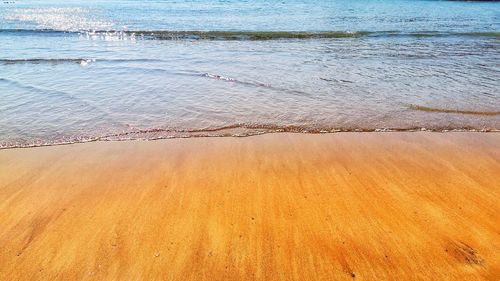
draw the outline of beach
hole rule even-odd
[[[293,281],[391,280],[500,281],[500,1],[316,0],[273,1],[205,0],[181,1],[93,0],[8,0],[0,3],[0,281],[48,280]]]
[[[231,137],[196,138],[143,141],[96,142],[32,148],[3,149],[0,153],[0,280],[389,280],[498,280],[500,271],[500,133],[444,133],[420,132],[353,133],[305,134],[279,133],[239,138]]]

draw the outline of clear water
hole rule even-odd
[[[500,3],[486,2],[380,0],[376,1],[319,1],[307,0],[285,1],[158,1],[107,0],[103,1],[43,1],[8,1],[0,3],[0,148],[53,144],[94,140],[204,136],[247,135],[278,131],[311,132],[394,130],[476,130],[495,131],[500,129]]]

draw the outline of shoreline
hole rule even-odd
[[[153,141],[95,141],[70,145],[43,146],[30,149],[8,148],[0,151],[0,279],[17,280],[133,280],[137,279],[164,280],[491,280],[500,275],[500,168],[500,133],[474,134],[470,132],[351,132],[314,134],[294,133],[271,133],[247,137],[202,137],[165,139]]]
[[[164,136],[148,138],[142,137],[122,138],[124,139],[114,138],[118,136],[139,134],[136,132],[129,132],[121,134],[110,135],[82,140],[70,141],[65,141],[53,143],[31,144],[14,146],[0,145],[0,151],[4,150],[34,148],[43,147],[60,146],[100,142],[148,141],[158,141],[174,139],[208,138],[242,138],[259,136],[269,134],[294,134],[317,135],[325,135],[343,133],[417,133],[421,132],[436,133],[500,133],[500,129],[492,129],[488,128],[479,130],[480,129],[447,129],[439,130],[424,128],[418,128],[414,129],[382,129],[364,130],[360,129],[352,130],[313,131],[300,131],[290,130],[268,131],[257,132],[245,134],[213,135],[197,135],[198,131],[189,132],[184,132],[180,131],[175,133],[187,133],[193,135]],[[224,128],[215,130],[199,131],[200,132],[216,132],[233,129],[233,127],[228,127],[229,129]],[[140,131],[140,134],[146,134],[152,132],[163,131],[157,129]]]

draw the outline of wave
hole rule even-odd
[[[11,35],[50,35],[54,36],[58,35],[77,34],[86,31],[68,31],[52,29],[0,29],[0,35],[4,34]]]
[[[18,59],[0,59],[0,64],[8,65],[13,64],[61,64],[74,63],[82,65],[87,65],[91,63],[100,62],[122,63],[133,62],[160,62],[164,60],[158,59],[149,59],[145,58],[129,59],[104,59],[98,58],[100,59],[92,58],[20,58]]]
[[[194,74],[211,79],[234,83],[247,86],[256,87],[261,87],[289,94],[297,95],[303,97],[308,97],[314,99],[314,95],[304,91],[298,90],[289,89],[280,87],[273,86],[273,85],[256,81],[246,81],[235,78],[224,76],[218,74],[208,73],[201,74]]]
[[[77,58],[73,59],[73,58],[31,58],[27,59],[0,59],[0,64],[45,64],[43,63],[52,64],[57,64],[74,63],[82,65],[86,65],[90,63],[95,62],[95,59]]]
[[[239,84],[253,86],[275,89],[275,87],[274,87],[269,84],[258,82],[254,82],[238,80],[239,79],[224,76],[216,74],[210,73],[202,73],[204,74],[200,74],[200,76],[216,80],[238,83]]]
[[[453,109],[439,108],[431,107],[416,105],[410,105],[409,108],[413,110],[429,112],[444,113],[466,114],[473,115],[494,116],[500,115],[500,111],[479,111],[465,110]]]
[[[198,129],[172,129],[160,128],[140,129],[124,132],[99,136],[76,136],[54,140],[9,141],[0,141],[0,150],[5,149],[24,148],[50,146],[103,141],[154,140],[180,138],[221,137],[247,137],[271,133],[303,133],[310,134],[343,133],[387,132],[420,132],[424,131],[429,132],[485,132],[500,132],[500,129],[484,128],[480,129],[474,128],[424,128],[420,127],[404,128],[378,128],[374,129],[352,128],[314,128],[296,125],[280,126],[268,124],[235,124],[226,126]]]
[[[303,31],[180,31],[158,30],[85,30],[74,31],[43,29],[0,29],[0,34],[25,35],[50,35],[54,36],[69,35],[84,35],[92,38],[111,37],[158,40],[216,40],[225,41],[236,40],[249,40],[258,41],[269,40],[292,39],[302,40],[309,39],[324,39],[347,38],[370,37],[455,37],[479,37],[500,38],[500,32],[449,32],[427,31],[408,32],[390,31],[319,31],[315,32]]]

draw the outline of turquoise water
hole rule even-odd
[[[55,144],[97,140],[146,139],[200,136],[241,136],[278,131],[313,132],[400,130],[500,130],[500,3],[489,2],[433,1],[206,1],[108,1],[9,1],[0,3],[0,148]]]

